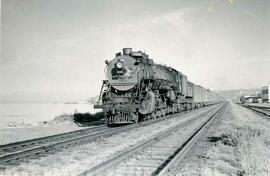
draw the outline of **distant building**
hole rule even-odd
[[[262,102],[269,102],[270,100],[270,94],[269,93],[270,85],[262,87],[262,93],[261,91],[262,97]]]
[[[247,95],[242,95],[240,99],[240,102],[243,103],[261,103],[262,102],[262,98],[260,97],[256,94],[251,94]]]

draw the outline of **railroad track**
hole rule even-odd
[[[28,158],[32,153],[38,154],[43,150],[49,150],[46,148],[49,148],[53,146],[68,140],[82,137],[86,136],[89,134],[95,134],[105,130],[109,128],[105,125],[100,125],[95,127],[79,130],[73,131],[65,133],[37,138],[7,144],[1,145],[0,146],[0,164],[8,163],[13,159],[18,160],[25,154]]]
[[[219,106],[196,117],[182,121],[176,125],[154,136],[150,139],[140,143],[133,147],[128,149],[108,160],[103,162],[88,170],[80,174],[80,176],[91,175],[170,175],[170,173],[177,164],[183,159],[185,155],[191,148],[195,143],[199,139],[204,135],[207,129],[211,124],[214,119],[221,113],[226,106],[226,104],[222,104],[224,105]],[[187,135],[186,139],[183,139],[183,134],[186,130]],[[196,129],[195,132],[187,129]]]
[[[30,159],[34,159],[51,154],[65,148],[85,143],[88,143],[95,140],[100,137],[106,137],[111,136],[123,131],[130,130],[137,127],[147,125],[161,121],[165,119],[172,118],[191,111],[186,111],[188,112],[183,112],[155,119],[126,126],[114,128],[109,128],[105,125],[102,125],[95,127],[66,133],[50,136],[39,138],[23,141],[13,143],[4,145],[0,145],[0,165],[8,165],[17,164],[26,161]]]
[[[244,105],[241,105],[256,112],[262,114],[266,116],[270,116],[270,109],[266,107],[256,107],[242,104]]]
[[[101,126],[97,126],[85,129],[73,131],[70,132],[53,135],[37,138],[21,141],[16,142],[2,145],[0,145],[0,156],[6,153],[10,153],[15,152],[22,149],[22,148],[26,148],[36,146],[38,146],[42,144],[52,142],[52,141],[63,140],[67,138],[69,138],[73,136],[79,136],[85,133],[92,132],[96,132],[94,131],[99,130],[102,128],[106,128],[106,125],[99,125]]]

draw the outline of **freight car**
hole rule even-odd
[[[155,64],[152,59],[149,58],[147,54],[140,51],[133,52],[131,48],[124,48],[122,53],[120,52],[116,54],[115,58],[110,61],[106,60],[106,73],[107,79],[103,81],[98,101],[94,108],[102,108],[105,116],[106,121],[109,125],[116,124],[124,124],[135,123],[146,120],[161,117],[171,113],[175,113],[196,108],[197,108],[216,103],[222,100],[220,96],[200,86],[188,81],[187,76],[178,71],[173,68],[158,64]]]
[[[262,102],[270,102],[270,96],[269,92],[270,88],[270,85],[262,87],[262,93],[261,91],[262,98]]]

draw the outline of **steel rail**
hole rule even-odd
[[[225,105],[223,105],[218,107],[218,106],[213,109],[208,110],[192,118],[186,119],[182,121],[176,125],[158,134],[146,141],[140,143],[126,150],[114,157],[90,169],[79,174],[80,176],[91,175],[98,175],[103,172],[106,171],[122,162],[122,161],[126,159],[130,156],[134,154],[139,151],[140,151],[146,147],[150,146],[157,141],[158,141],[163,138],[164,138],[169,135],[174,131],[178,129],[187,123],[191,121],[192,121],[196,120],[198,116],[206,115],[207,114],[215,110],[215,112],[217,107],[219,110]],[[215,114],[217,113],[216,111]]]
[[[97,126],[85,129],[77,130],[69,132],[46,136],[38,138],[29,139],[27,140],[10,143],[2,145],[0,145],[0,158],[2,153],[6,153],[15,152],[21,149],[22,148],[32,147],[35,145],[39,145],[43,143],[49,143],[50,141],[59,140],[64,140],[65,138],[69,138],[72,136],[78,136],[82,135],[86,133],[92,132],[96,130],[100,130],[101,128],[105,128],[108,126],[104,125],[99,125]]]
[[[227,104],[226,102],[215,114],[214,114],[200,127],[188,140],[176,151],[175,151],[173,155],[168,158],[168,159],[162,167],[157,169],[154,173],[153,175],[164,176],[171,174],[171,171],[175,168],[177,167],[179,170],[179,164],[181,161],[191,149],[197,141],[203,137],[206,133],[208,128],[210,127],[212,123],[225,108]]]
[[[261,114],[265,115],[266,116],[270,116],[270,109],[266,107],[259,107],[261,108],[252,106],[242,104],[242,106],[252,110]]]
[[[62,140],[56,142],[52,142],[48,144],[32,147],[25,150],[17,151],[12,153],[8,153],[0,156],[0,164],[8,164],[14,162],[20,162],[20,160],[30,158],[28,157],[49,153],[47,152],[55,151],[60,148],[71,146],[75,145],[80,143],[87,142],[94,140],[102,136],[104,137],[111,136],[117,133],[122,132],[126,130],[130,130],[138,127],[156,123],[165,119],[173,118],[179,116],[179,115],[188,113],[191,111],[187,111],[183,112],[159,118],[146,121],[126,126],[115,128],[107,128],[106,130],[99,132],[99,131],[95,133],[85,134],[73,137],[71,135],[70,138]],[[31,141],[40,140],[38,139],[34,139],[32,140],[28,140],[25,142],[29,143]],[[51,137],[49,136],[41,139],[48,139]],[[17,142],[20,144],[18,145],[23,145],[23,140],[22,142]],[[59,135],[52,135],[53,138]],[[91,129],[93,128],[88,128]]]

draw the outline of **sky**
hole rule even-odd
[[[270,1],[265,0],[133,0],[11,0],[1,0],[1,49],[0,72],[0,96],[1,100],[26,99],[52,99],[57,100],[71,98],[91,97],[99,94],[102,81],[105,77],[104,70],[105,66],[104,61],[113,59],[116,53],[127,47],[146,52],[156,63],[165,64],[174,68],[187,75],[189,80],[212,90],[218,90],[244,88],[259,88],[270,83]]]

